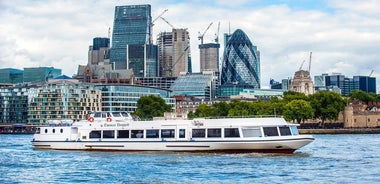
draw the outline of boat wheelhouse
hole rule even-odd
[[[297,124],[288,124],[282,117],[250,118],[197,119],[191,120],[168,120],[146,121],[133,121],[132,117],[127,113],[123,112],[94,112],[88,119],[71,123],[58,123],[48,126],[39,127],[32,142],[35,148],[40,149],[79,150],[127,151],[176,151],[199,152],[229,152],[233,153],[254,152],[268,152],[291,153],[315,140],[311,135],[300,135],[297,128]]]

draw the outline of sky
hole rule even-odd
[[[309,66],[310,52],[312,52],[310,72],[312,77],[324,73],[340,73],[348,77],[372,75],[377,78],[377,93],[380,89],[380,0],[374,0],[229,0],[90,0],[0,0],[0,68],[11,68],[22,69],[28,67],[39,67],[50,66],[61,69],[63,74],[71,76],[77,73],[78,65],[87,65],[88,49],[94,37],[107,37],[109,26],[112,30],[115,6],[139,4],[151,4],[152,10],[152,20],[168,9],[162,16],[176,28],[188,28],[190,36],[193,72],[198,72],[200,67],[199,61],[198,38],[199,32],[203,33],[207,26],[212,22],[213,24],[204,36],[204,43],[213,43],[218,32],[216,27],[220,21],[219,41],[224,48],[223,33],[232,33],[237,29],[243,30],[260,52],[261,62],[261,84],[264,88],[268,86],[271,78],[277,81],[284,79],[292,78],[305,59],[302,69],[307,70]],[[157,19],[154,23],[153,32],[154,39],[161,31],[171,31],[171,27],[161,19]],[[223,48],[219,54],[223,56]]]

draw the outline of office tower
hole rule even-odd
[[[112,44],[110,56],[110,62],[115,64],[115,69],[127,69],[128,62],[127,51],[127,47],[133,45],[140,45],[143,49],[145,44],[149,44],[149,40],[151,36],[150,28],[152,20],[151,15],[151,5],[129,5],[127,6],[115,6],[115,13],[113,29],[112,38]]]
[[[221,87],[231,85],[243,87],[248,88],[260,88],[260,58],[257,49],[251,42],[246,34],[241,30],[237,29],[231,36],[228,40],[224,53],[222,66],[221,81]]]
[[[201,72],[206,71],[210,71],[219,72],[219,52],[220,44],[218,43],[209,43],[205,44],[201,44],[199,45],[200,53],[200,70]]]
[[[365,76],[353,76],[353,89],[356,89],[364,91],[368,93],[371,92],[376,94],[377,93],[376,88],[376,79],[375,77]]]
[[[88,64],[96,65],[102,62],[104,62],[104,60],[109,59],[109,52],[110,48],[109,47],[110,39],[108,38],[103,38],[97,37],[93,39],[93,45],[89,47],[88,60]]]
[[[159,65],[160,76],[165,77],[174,77],[179,76],[180,73],[189,73],[189,61],[191,61],[190,54],[190,43],[189,32],[185,29],[172,29],[172,32],[164,32],[160,34],[157,40],[159,57],[160,64]]]
[[[133,70],[135,78],[136,77],[157,77],[158,71],[157,56],[157,52],[158,48],[157,45],[144,44],[142,45],[128,45],[126,49],[127,57],[127,67],[125,68]]]
[[[61,75],[61,69],[56,69],[53,67],[33,67],[31,68],[24,68],[24,72],[23,81],[26,82],[45,82],[49,80],[50,79],[52,79]]]

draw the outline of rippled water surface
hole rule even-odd
[[[55,151],[34,150],[31,144],[32,135],[8,135],[0,134],[0,183],[380,183],[380,134],[324,135],[315,135],[316,141],[298,150],[293,154],[260,154],[256,153],[246,154],[203,154],[160,152],[136,152],[132,153],[118,152]]]

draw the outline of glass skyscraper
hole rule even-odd
[[[242,30],[238,29],[229,37],[225,48],[223,61],[222,65],[221,82],[221,88],[231,86],[249,88],[253,88],[257,89],[260,88],[260,61],[259,52],[257,51],[257,47],[253,45],[246,34]]]
[[[110,62],[115,64],[115,69],[128,69],[127,66],[128,58],[126,48],[127,50],[127,45],[141,45],[139,46],[144,47],[143,45],[149,44],[150,36],[151,36],[150,27],[152,21],[151,14],[151,5],[129,5],[127,6],[115,6],[115,13],[113,29],[112,38],[112,46],[110,56]]]

